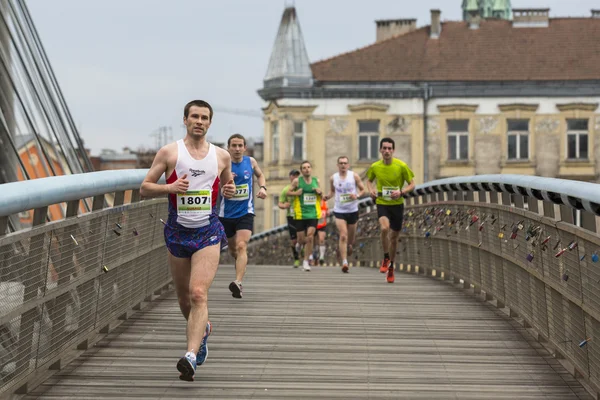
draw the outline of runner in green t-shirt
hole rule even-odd
[[[297,232],[294,221],[294,212],[291,206],[292,200],[294,200],[293,196],[288,197],[288,192],[291,184],[284,187],[280,195],[278,206],[281,209],[287,209],[287,222],[291,243],[291,248],[293,253],[294,259],[294,266],[295,268],[299,267],[300,263],[299,258],[299,250],[297,240]],[[291,183],[295,179],[300,175],[300,170],[292,169],[289,174],[289,176]]]
[[[311,176],[312,167],[309,161],[304,161],[301,165],[301,176],[293,180],[287,193],[287,196],[295,196],[294,200],[291,205],[294,209],[294,220],[298,236],[298,242],[304,246],[304,255],[303,268],[306,272],[311,270],[308,260],[313,248],[313,240],[321,213],[321,202],[322,192],[319,186],[319,179]]]
[[[379,221],[384,258],[380,269],[380,273],[387,273],[387,282],[394,283],[394,261],[398,240],[398,236],[402,228],[404,208],[404,200],[403,195],[415,189],[414,174],[407,164],[400,160],[392,157],[396,146],[394,140],[390,138],[383,138],[380,142],[380,151],[382,159],[372,164],[367,172],[367,187],[372,197],[376,202]],[[377,180],[376,186],[372,183]],[[405,182],[407,187],[403,189]]]

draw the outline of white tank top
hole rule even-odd
[[[353,171],[347,171],[346,176],[343,180],[337,172],[333,176],[333,182],[335,190],[335,201],[334,212],[343,213],[352,213],[358,211],[358,200],[350,200],[350,194],[357,194],[356,185]]]
[[[176,222],[187,228],[198,228],[208,225],[210,216],[217,213],[215,207],[219,188],[218,169],[218,161],[215,146],[209,143],[209,149],[207,154],[203,159],[199,160],[192,158],[185,145],[183,139],[177,141],[178,152],[177,161],[173,172],[166,182],[171,183],[186,174],[189,185],[188,191],[184,194],[169,194],[169,214],[176,217]]]

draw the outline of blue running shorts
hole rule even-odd
[[[227,240],[223,226],[216,215],[211,215],[208,225],[198,228],[188,228],[181,225],[174,221],[174,219],[170,218],[164,228],[164,236],[166,245],[170,253],[174,256],[180,258],[190,258],[195,252],[207,247],[218,244],[221,244],[221,251],[227,244]]]

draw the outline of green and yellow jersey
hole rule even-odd
[[[303,177],[298,177],[298,188],[302,188],[302,194],[298,196],[295,196],[293,204],[294,212],[294,218],[298,220],[320,219],[321,215],[321,195],[316,194],[315,189],[318,187],[317,178],[312,177],[310,184],[306,183]]]

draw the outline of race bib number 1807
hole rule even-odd
[[[178,214],[192,214],[197,215],[206,214],[210,214],[212,210],[211,190],[199,190],[197,191],[189,191],[184,194],[178,194],[177,199],[177,210]]]

